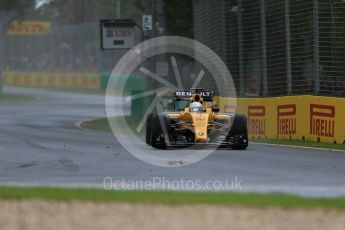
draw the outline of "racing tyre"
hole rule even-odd
[[[171,134],[170,127],[170,120],[166,115],[162,114],[155,114],[152,119],[151,140],[151,146],[158,149],[165,149],[167,146],[166,142],[166,138],[170,138]],[[167,132],[165,136],[164,134],[165,130]]]
[[[152,145],[152,122],[154,115],[154,113],[150,113],[148,117],[147,116],[146,129],[146,142],[148,145]]]
[[[248,138],[247,121],[247,117],[243,115],[237,114],[236,113],[233,125],[229,134],[229,136],[233,138],[235,141],[235,143],[231,145],[231,148],[237,150],[243,150],[247,148],[248,146]]]

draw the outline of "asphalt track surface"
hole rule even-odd
[[[95,94],[91,95],[60,92],[42,89],[5,88],[6,93],[33,95],[38,99],[30,102],[0,102],[0,184],[24,186],[36,185],[86,187],[103,187],[105,178],[110,177],[117,184],[112,188],[129,188],[136,183],[141,186],[140,182],[145,182],[144,188],[161,189],[176,189],[189,190],[193,189],[218,190],[230,190],[235,189],[246,192],[250,191],[267,193],[272,192],[280,192],[305,196],[328,197],[345,196],[345,152],[252,144],[245,151],[225,150],[218,150],[203,160],[192,165],[175,168],[158,167],[145,163],[131,155],[120,145],[112,134],[87,130],[82,130],[75,127],[76,122],[83,119],[101,117],[105,117],[104,96]]]

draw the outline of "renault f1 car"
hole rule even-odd
[[[163,149],[169,147],[199,145],[203,144],[208,145],[215,145],[218,147],[230,147],[233,149],[246,149],[248,145],[247,120],[246,116],[234,113],[220,113],[218,107],[214,104],[212,91],[206,91],[199,88],[188,91],[179,91],[175,92],[175,109],[177,102],[185,101],[186,107],[177,109],[173,112],[152,113],[148,115],[146,126],[146,143],[154,148]]]

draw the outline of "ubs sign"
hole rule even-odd
[[[103,50],[122,49],[131,49],[135,44],[134,32],[134,28],[136,25],[134,21],[132,20],[127,19],[119,20],[114,20],[108,19],[110,20],[101,20],[100,23],[101,29],[100,27],[101,41],[101,49]]]

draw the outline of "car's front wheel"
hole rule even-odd
[[[169,141],[170,133],[170,120],[166,115],[162,114],[155,114],[152,118],[151,129],[151,136],[150,143],[151,141],[151,146],[158,149],[164,149],[168,146],[167,145],[166,141]]]

